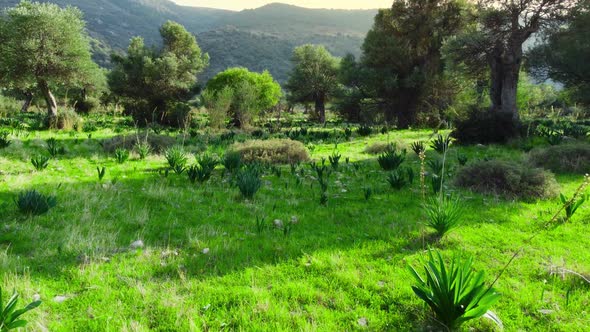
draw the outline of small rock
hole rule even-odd
[[[130,248],[133,249],[139,249],[144,247],[144,242],[142,240],[138,240],[131,243]]]
[[[208,254],[210,250],[209,248],[204,248],[202,251],[203,254]]]
[[[363,317],[359,319],[358,320],[357,322],[360,327],[366,327],[368,326],[368,322],[366,318]]]
[[[41,296],[38,294],[34,294],[33,297],[33,301],[39,301],[41,300]]]
[[[55,296],[53,300],[54,302],[58,303],[62,303],[68,299],[66,296]]]
[[[274,226],[278,228],[282,228],[283,226],[283,221],[279,219],[275,219],[273,222]]]
[[[297,217],[295,216],[291,216],[291,223],[294,224],[298,224],[299,221]]]
[[[556,311],[549,309],[543,309],[539,310],[539,313],[546,315],[549,315],[554,313]]]

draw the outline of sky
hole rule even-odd
[[[276,2],[286,3],[303,7],[312,8],[327,8],[350,9],[364,9],[385,8],[389,8],[393,1],[391,0],[311,0],[278,0],[273,1],[257,0],[171,0],[178,4],[199,7],[219,8],[222,9],[237,10],[257,8],[269,3]]]

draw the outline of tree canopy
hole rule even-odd
[[[286,87],[290,94],[289,98],[293,102],[311,102],[315,103],[315,110],[321,124],[325,122],[325,103],[333,95],[337,88],[338,60],[329,53],[324,46],[307,44],[294,49],[292,60],[294,67],[291,73]]]
[[[163,41],[163,47],[159,49],[147,47],[141,37],[132,38],[126,55],[113,54],[112,59],[115,66],[109,77],[109,86],[114,93],[128,100],[125,104],[126,112],[132,115],[139,124],[144,125],[153,121],[175,125],[179,125],[177,116],[170,116],[178,102],[186,101],[196,92],[197,84],[197,76],[208,64],[209,58],[207,54],[202,54],[195,37],[187,31],[180,24],[170,21],[159,28]]]
[[[251,72],[245,68],[237,67],[235,68],[230,68],[218,74],[207,83],[206,90],[207,94],[217,97],[222,93],[225,95],[230,94],[232,98],[231,104],[229,108],[230,115],[235,126],[240,127],[248,126],[252,117],[275,106],[279,101],[282,93],[280,85],[275,81],[267,70],[261,73]]]
[[[90,82],[100,75],[98,67],[91,59],[89,39],[85,31],[85,23],[82,18],[82,14],[78,9],[71,7],[61,8],[54,4],[24,1],[16,6],[5,11],[0,18],[0,39],[2,43],[0,50],[0,82],[3,86],[27,92],[40,91],[46,101],[50,123],[57,115],[57,103],[52,92],[57,86],[80,87],[94,84]]]

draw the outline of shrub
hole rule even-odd
[[[395,145],[391,143],[380,142],[376,142],[368,146],[364,149],[364,152],[368,154],[375,155],[381,154],[392,150],[395,150]]]
[[[149,145],[152,151],[156,153],[160,153],[173,146],[176,142],[175,138],[169,136],[163,135],[151,134],[153,135],[142,135],[141,141],[136,135],[126,135],[116,136],[110,139],[106,140],[102,143],[103,149],[108,153],[112,153],[118,148],[123,148],[128,150],[132,150],[138,142],[144,143]]]
[[[527,200],[542,198],[552,197],[556,195],[557,184],[553,175],[541,169],[531,167],[514,162],[495,160],[480,161],[460,169],[455,180],[455,184],[460,187],[470,189],[474,191],[486,194],[493,194],[509,198],[517,198]]]
[[[257,162],[281,164],[288,164],[306,161],[309,160],[309,154],[303,143],[287,139],[272,139],[270,140],[252,140],[241,143],[236,143],[232,145],[231,150],[239,153],[242,159],[247,162]]]
[[[2,290],[0,287],[0,331],[4,332],[20,328],[25,327],[28,322],[20,318],[25,313],[38,307],[42,302],[38,300],[33,302],[29,304],[24,308],[16,310],[16,306],[18,301],[18,294],[15,292],[7,302],[5,306],[3,306],[3,297]]]
[[[56,198],[52,196],[47,196],[40,193],[35,190],[30,190],[18,194],[15,200],[15,203],[21,213],[29,215],[40,215],[45,213],[56,205]]]
[[[81,117],[72,109],[65,108],[67,109],[61,109],[59,110],[56,118],[52,120],[54,122],[49,124],[50,128],[69,130],[82,130],[83,126],[83,122]]]
[[[431,250],[429,260],[423,266],[426,276],[425,280],[413,267],[409,266],[409,270],[417,282],[412,288],[415,294],[427,304],[433,311],[437,321],[450,331],[455,331],[466,321],[479,318],[489,313],[490,308],[501,296],[493,288],[484,286],[484,272],[473,273],[472,264],[472,257],[462,260],[456,257],[452,259],[450,266],[446,266],[440,253],[436,252],[436,258]]]
[[[586,144],[579,143],[575,144],[566,144],[557,146],[553,146],[543,149],[533,150],[529,155],[529,160],[533,166],[545,168],[557,173],[568,173],[585,174],[590,173],[590,145]]]
[[[216,158],[211,156],[207,154],[205,154],[196,158],[198,164],[190,166],[187,170],[187,174],[190,180],[193,184],[196,180],[201,183],[207,181],[211,177],[212,173],[216,166],[219,162]]]
[[[262,185],[259,172],[255,167],[246,167],[238,172],[236,179],[237,185],[241,193],[244,198],[251,199],[260,188]]]
[[[48,163],[49,159],[48,157],[39,155],[40,156],[33,157],[31,160],[31,162],[34,167],[37,171],[40,171],[45,169],[48,167]]]
[[[441,238],[447,233],[458,226],[462,212],[461,202],[457,199],[453,199],[452,197],[442,196],[438,196],[428,199],[425,203],[423,207],[428,219],[427,222],[427,226],[435,230],[438,237]]]
[[[403,162],[405,160],[406,150],[403,150],[398,153],[394,147],[390,150],[385,152],[378,157],[378,162],[380,166],[383,170],[389,171],[396,170]]]
[[[472,111],[468,119],[456,122],[456,129],[450,134],[462,144],[477,144],[504,143],[509,139],[519,136],[520,127],[514,121],[510,115],[505,115],[497,112],[483,111]]]
[[[371,135],[373,131],[372,127],[365,125],[361,125],[357,130],[358,135],[361,136],[367,136]]]
[[[242,161],[242,159],[240,153],[233,151],[227,151],[224,156],[222,160],[222,163],[225,169],[229,172],[233,172],[237,170],[241,167]]]
[[[77,100],[75,106],[75,110],[80,113],[85,114],[87,114],[91,112],[100,106],[100,101],[98,98],[94,97],[88,97],[86,98],[81,100]]]

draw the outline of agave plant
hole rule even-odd
[[[48,166],[49,159],[48,157],[39,155],[39,156],[34,157],[31,159],[31,163],[37,171],[40,171],[46,169]]]
[[[339,162],[341,158],[341,154],[339,153],[340,152],[334,151],[331,156],[328,157],[329,159],[330,164],[334,170],[337,170],[339,166]]]
[[[240,153],[233,151],[228,151],[224,156],[222,162],[223,165],[226,171],[232,173],[239,169],[241,167],[242,163],[242,159]]]
[[[115,151],[114,155],[117,162],[117,163],[122,164],[126,162],[129,158],[129,152],[127,149],[121,148],[117,148]]]
[[[424,142],[420,141],[416,141],[411,144],[411,148],[414,153],[418,156],[422,153],[425,152],[426,148]]]
[[[35,190],[29,190],[18,194],[14,201],[19,210],[23,213],[29,215],[39,215],[45,213],[55,206],[57,202],[55,196],[47,196],[38,192]]]
[[[180,174],[184,171],[186,164],[188,160],[187,154],[183,148],[179,146],[175,146],[170,148],[165,152],[165,156],[170,167],[173,170],[178,174]]]
[[[393,172],[392,172],[388,175],[387,180],[387,181],[393,189],[394,189],[398,190],[404,187],[407,183],[406,179],[403,172],[402,172],[398,170]]]
[[[98,167],[97,165],[97,172],[99,182],[100,180],[101,182],[104,177],[106,172],[106,167]]]
[[[423,278],[412,266],[407,267],[418,284],[412,287],[415,294],[427,304],[433,311],[436,321],[450,331],[458,330],[464,322],[484,316],[490,318],[501,327],[501,321],[489,309],[499,299],[500,295],[494,288],[484,286],[484,271],[474,272],[472,268],[473,258],[461,259],[456,257],[452,259],[450,265],[446,265],[440,253],[429,251],[429,261],[422,266],[427,277]]]
[[[441,154],[443,154],[447,152],[452,142],[450,135],[444,136],[440,134],[438,134],[436,138],[431,142],[430,146],[437,152]]]
[[[47,150],[51,157],[55,158],[57,156],[65,153],[65,149],[61,146],[59,145],[58,141],[54,138],[49,138],[46,142],[47,146]]]
[[[573,216],[576,212],[580,206],[584,204],[588,198],[588,194],[581,195],[576,199],[571,199],[567,197],[563,194],[560,194],[560,199],[564,207],[564,212],[565,210],[566,217],[565,221],[569,221]]]
[[[3,296],[1,287],[0,290],[0,332],[3,332],[19,328],[26,327],[27,321],[19,318],[23,315],[29,311],[34,309],[38,307],[41,303],[39,300],[32,302],[24,308],[16,310],[16,306],[18,301],[18,294],[15,292],[5,305],[5,307],[3,303]]]
[[[0,131],[0,149],[8,147],[11,143],[11,141],[9,138],[9,132],[7,131]]]
[[[147,141],[137,141],[136,145],[135,143],[135,148],[139,156],[140,160],[144,160],[150,153],[151,151],[151,147]]]
[[[254,167],[246,167],[240,171],[237,175],[236,179],[237,185],[243,197],[250,199],[254,197],[255,193],[259,190],[262,185],[262,182],[260,178],[260,174],[258,170]]]
[[[399,151],[398,153],[394,147],[381,154],[377,159],[379,164],[383,170],[388,171],[392,171],[398,169],[400,165],[405,161],[406,150]]]

